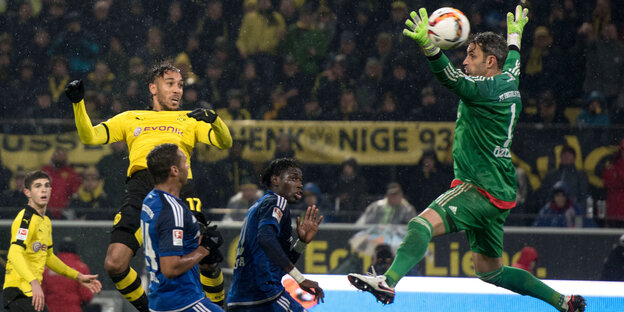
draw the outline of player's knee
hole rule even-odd
[[[500,269],[490,272],[486,273],[482,273],[476,272],[476,274],[478,278],[485,282],[498,286],[500,286],[502,280],[501,279],[504,268],[505,267],[501,267]]]
[[[108,274],[118,274],[122,273],[128,268],[129,264],[129,263],[122,258],[111,255],[107,255],[105,259],[104,266],[104,267]]]
[[[424,218],[420,216],[419,216],[412,218],[409,222],[407,228],[408,232],[416,232],[421,233],[427,236],[431,237],[433,233],[433,229],[430,222]]]

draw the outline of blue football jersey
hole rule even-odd
[[[144,243],[146,266],[150,278],[149,289],[149,307],[151,311],[179,311],[187,308],[202,300],[205,296],[200,282],[198,265],[174,279],[168,279],[162,274],[160,266],[160,257],[169,256],[181,256],[192,252],[197,248],[200,234],[197,221],[188,207],[182,200],[161,190],[153,189],[144,200],[141,215],[141,225]]]
[[[278,241],[286,253],[290,247],[292,231],[290,212],[287,206],[287,200],[271,191],[267,191],[247,212],[241,231],[236,256],[233,279],[228,296],[228,306],[245,306],[261,304],[276,299],[284,290],[281,280],[286,273],[277,265],[271,262],[257,242],[257,236],[259,228],[265,225],[274,226],[278,232]]]

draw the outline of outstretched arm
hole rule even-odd
[[[515,9],[515,14],[511,12],[507,12],[507,43],[509,47],[509,52],[502,71],[511,74],[516,80],[516,84],[519,84],[520,64],[520,54],[521,40],[524,27],[528,21],[528,8],[523,8],[519,5]]]
[[[74,80],[65,87],[65,94],[73,104],[74,113],[77,130],[82,143],[92,145],[105,144],[109,143],[109,132],[105,125],[101,124],[94,127],[86,111],[84,100],[84,86],[82,80]]]
[[[231,147],[232,143],[232,138],[227,126],[213,109],[198,108],[190,112],[186,115],[199,121],[199,123],[196,129],[196,134],[198,141],[215,146],[221,149],[226,149]]]

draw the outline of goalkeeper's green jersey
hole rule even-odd
[[[512,163],[510,150],[515,126],[522,107],[520,94],[518,90],[520,65],[519,51],[511,50],[508,55],[501,74],[491,77],[469,76],[454,67],[443,53],[439,53],[440,57],[430,61],[430,66],[437,79],[445,86],[460,97],[454,136],[453,151],[455,180],[452,186],[465,182],[477,186],[486,197],[496,206],[503,209],[509,209],[515,207],[516,191],[516,179],[515,168]]]

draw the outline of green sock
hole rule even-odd
[[[398,282],[415,265],[423,258],[428,247],[428,245],[432,237],[432,226],[427,220],[419,216],[418,217],[412,218],[408,224],[407,234],[397,251],[394,261],[388,270],[384,275],[389,286],[394,287]]]
[[[512,291],[522,295],[527,295],[544,301],[548,303],[559,310],[561,310],[564,296],[551,288],[527,271],[517,268],[506,266],[504,266],[498,270],[489,273],[477,274],[481,280]]]

